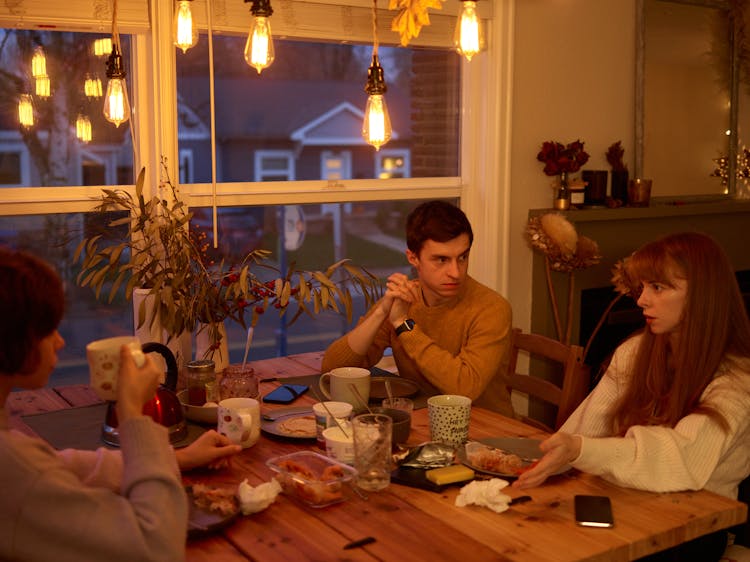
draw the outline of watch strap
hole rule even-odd
[[[416,322],[412,319],[408,318],[404,320],[404,322],[395,328],[396,337],[403,333],[408,331],[412,331]]]

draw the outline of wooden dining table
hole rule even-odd
[[[461,486],[447,487],[438,492],[392,483],[381,492],[351,493],[344,502],[316,510],[281,493],[266,510],[238,518],[211,534],[186,542],[186,560],[192,562],[275,561],[363,561],[422,560],[441,561],[470,560],[524,561],[601,561],[612,562],[633,560],[711,532],[737,525],[747,519],[747,505],[707,491],[655,493],[621,487],[574,469],[550,478],[539,488],[520,491],[510,487],[503,490],[511,497],[530,495],[532,500],[513,505],[502,514],[480,506],[456,507],[455,502]],[[286,439],[263,433],[257,443],[232,459],[231,466],[218,471],[199,469],[183,474],[185,484],[202,483],[233,490],[245,479],[252,487],[271,480],[275,473],[265,463],[272,457],[303,450],[319,451],[314,441]],[[30,434],[35,433],[24,421],[22,415],[93,404],[98,399],[85,384],[11,393],[7,405],[13,427]],[[471,410],[470,439],[497,437],[545,438],[545,434],[537,428],[476,406]],[[252,362],[259,379],[279,379],[320,373],[321,352]],[[576,494],[605,495],[611,500],[615,523],[613,528],[578,527],[574,518],[573,502]],[[429,425],[426,407],[414,411],[408,446],[429,441]],[[363,546],[344,550],[346,544],[369,537],[375,540]],[[316,397],[310,392],[297,399],[294,405],[312,404]],[[276,380],[260,383],[262,395],[280,382]],[[284,406],[262,404],[263,412]]]

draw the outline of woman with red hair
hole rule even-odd
[[[736,499],[739,483],[750,475],[750,323],[732,267],[723,249],[711,237],[697,233],[678,233],[647,244],[635,252],[625,263],[623,276],[643,311],[647,327],[620,345],[601,381],[557,432],[540,445],[545,454],[537,466],[520,476],[514,485],[522,489],[539,485],[551,474],[567,463],[585,472],[595,474],[622,486],[659,492],[706,489]],[[673,549],[656,560],[718,560],[726,545],[726,531],[699,538],[701,545],[692,544],[682,555]],[[698,546],[707,550],[695,559]]]

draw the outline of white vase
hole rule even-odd
[[[195,339],[195,360],[209,359],[214,361],[216,373],[221,373],[229,363],[229,356],[227,336],[225,325],[223,321],[213,323],[199,324]],[[218,349],[211,349],[212,344],[215,340],[217,335],[221,337]]]
[[[191,334],[187,330],[177,336],[170,338],[168,333],[162,328],[158,318],[152,323],[154,296],[149,294],[149,289],[135,288],[132,296],[134,320],[134,334],[141,343],[154,342],[165,344],[173,353],[177,362],[179,374],[183,372],[191,356]],[[166,371],[166,364],[163,358],[157,354],[152,355],[158,367]],[[139,312],[141,304],[145,299],[145,321],[139,326]]]

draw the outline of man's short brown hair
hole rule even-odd
[[[416,255],[420,252],[426,240],[433,240],[437,242],[446,242],[466,233],[469,237],[469,245],[473,244],[473,233],[470,223],[462,210],[450,203],[440,200],[435,200],[420,204],[407,216],[406,231],[406,240],[408,249]]]

